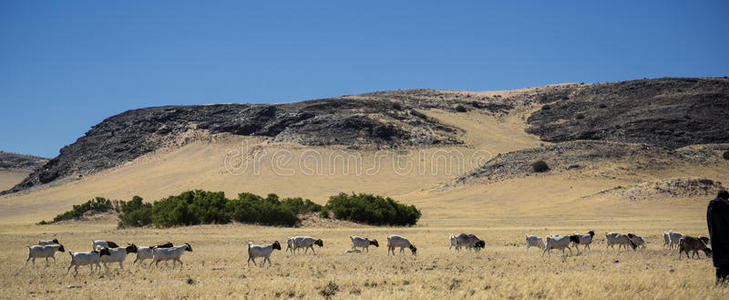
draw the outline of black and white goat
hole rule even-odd
[[[255,258],[258,257],[262,257],[264,258],[262,266],[265,266],[265,262],[268,261],[270,266],[271,264],[270,257],[274,249],[275,250],[281,250],[281,246],[278,241],[274,241],[274,243],[265,245],[258,245],[248,244],[248,266],[252,260],[255,266],[256,265]]]

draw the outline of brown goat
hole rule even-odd
[[[691,258],[689,255],[689,251],[693,251],[693,254],[698,256],[700,259],[700,255],[698,253],[699,250],[704,251],[707,257],[711,257],[712,251],[711,249],[707,247],[705,243],[701,239],[687,235],[679,240],[679,260],[681,257],[682,252],[686,252],[687,258]]]

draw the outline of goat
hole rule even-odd
[[[575,237],[571,236],[550,236],[546,238],[546,244],[543,251],[542,256],[548,252],[551,257],[551,249],[562,249],[563,255],[565,254],[564,249],[568,249],[570,251],[570,255],[572,255],[571,249],[569,246],[571,242],[579,241]]]
[[[685,235],[678,241],[679,247],[679,260],[681,257],[681,253],[684,251],[689,259],[689,251],[693,251],[693,254],[697,255],[700,259],[700,255],[698,253],[699,250],[704,251],[707,257],[712,257],[712,250],[706,246],[706,244],[701,239],[691,236]]]
[[[47,245],[60,244],[57,238],[52,240],[40,240],[38,243],[38,245]]]
[[[584,249],[590,249],[590,245],[592,242],[595,234],[593,230],[589,230],[587,235],[577,234],[571,235],[571,239],[575,245],[576,250],[579,252],[579,245],[584,245]]]
[[[362,248],[369,252],[368,249],[370,245],[374,245],[375,247],[379,247],[379,243],[376,239],[370,240],[367,238],[365,238],[357,236],[350,236],[350,238],[352,242],[352,248],[350,249]]]
[[[395,248],[400,248],[400,253],[402,253],[405,248],[410,248],[412,255],[417,255],[417,249],[407,238],[397,235],[391,235],[387,237],[388,257],[391,251],[393,256],[395,256]]]
[[[48,257],[53,258],[54,264],[56,263],[55,254],[56,251],[61,252],[65,252],[63,245],[57,244],[51,245],[40,245],[26,246],[29,250],[28,259],[27,257],[26,264],[31,258],[34,266],[36,258],[45,258],[46,262],[46,266],[48,266]]]
[[[606,233],[607,248],[613,248],[617,243],[619,249],[624,246],[627,250],[628,245],[634,250],[638,247],[627,235],[613,232],[609,233]]]
[[[543,239],[534,235],[527,235],[526,238],[526,250],[528,251],[530,247],[539,247],[540,249],[544,249],[545,245]]]
[[[135,259],[133,262],[133,264],[137,263],[139,260],[141,265],[142,264],[144,260],[153,258],[153,250],[156,248],[169,248],[174,246],[171,242],[166,242],[168,243],[153,246],[145,247],[138,247],[137,250],[137,254]]]
[[[92,249],[97,250],[95,249],[102,248],[119,248],[118,244],[112,241],[98,240],[93,240],[92,243]]]
[[[473,234],[468,234],[462,233],[455,236],[456,242],[456,250],[459,250],[463,245],[468,251],[472,250],[472,249],[476,251],[485,248],[485,241],[484,241]]]
[[[101,257],[100,259],[107,271],[109,268],[106,263],[109,262],[118,262],[120,269],[123,269],[123,263],[126,258],[128,253],[137,253],[138,249],[136,245],[131,244],[124,248],[117,248],[109,249],[110,255]]]
[[[192,248],[188,242],[183,245],[179,246],[175,246],[168,248],[157,248],[153,249],[153,256],[152,261],[150,264],[154,263],[156,267],[160,261],[164,261],[173,260],[173,265],[172,267],[173,269],[178,261],[181,265],[181,269],[184,265],[180,258],[185,251],[193,252]]]
[[[274,250],[281,250],[281,246],[278,241],[274,241],[274,243],[266,245],[256,245],[248,244],[248,266],[252,260],[255,266],[256,265],[255,258],[258,257],[265,257],[261,266],[265,266],[265,262],[268,261],[271,266],[270,256]]]
[[[679,246],[679,242],[682,237],[684,237],[684,234],[677,232],[670,231],[669,233],[668,231],[669,237],[669,248],[672,249],[676,248]]]
[[[645,249],[647,245],[646,244],[645,240],[640,236],[636,235],[632,233],[628,233],[627,236],[636,247],[640,247],[643,249]]]
[[[291,238],[292,240],[293,246],[292,251],[294,251],[298,249],[299,248],[303,248],[305,249],[304,253],[305,255],[308,251],[310,248],[315,255],[314,247],[312,246],[316,245],[320,247],[320,248],[323,247],[323,241],[320,239],[316,239],[312,237],[304,236],[298,236]]]
[[[92,273],[94,269],[93,265],[96,265],[99,270],[101,269],[100,262],[100,257],[110,255],[110,251],[109,248],[103,248],[99,250],[95,250],[88,252],[75,252],[73,253],[69,251],[69,253],[71,256],[71,261],[69,266],[67,270],[67,275],[71,268],[74,267],[76,276],[78,273],[78,267],[84,265],[89,265]]]

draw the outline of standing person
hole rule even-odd
[[[716,199],[710,201],[707,210],[707,222],[712,249],[713,263],[716,269],[717,284],[720,284],[729,282],[729,192],[722,190],[718,194]]]

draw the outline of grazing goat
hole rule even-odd
[[[65,251],[63,245],[57,244],[51,245],[40,245],[26,246],[29,250],[29,254],[25,264],[32,259],[33,265],[35,264],[35,258],[45,258],[46,262],[46,266],[48,266],[48,257],[53,258],[54,263],[55,265],[56,260],[54,255],[56,251],[61,252]]]
[[[92,273],[94,269],[93,265],[96,265],[99,270],[101,269],[100,262],[100,257],[110,255],[110,250],[107,248],[103,248],[99,250],[95,250],[88,252],[76,252],[72,253],[69,251],[70,256],[71,254],[71,261],[69,266],[67,270],[67,275],[71,268],[74,267],[76,276],[78,273],[78,267],[84,265],[89,265]]]
[[[274,241],[274,243],[266,245],[256,245],[248,244],[248,266],[252,260],[255,266],[256,265],[255,258],[258,257],[265,257],[261,266],[265,266],[265,262],[268,261],[271,266],[270,256],[274,250],[281,250],[281,246],[278,241]]]
[[[157,248],[153,249],[153,256],[152,261],[150,264],[154,263],[156,267],[160,261],[164,261],[173,260],[173,265],[172,267],[173,269],[178,261],[181,265],[181,269],[184,265],[180,258],[185,251],[193,252],[192,248],[187,242],[183,245],[179,246],[175,246],[168,248]]]
[[[542,255],[543,257],[546,252],[551,256],[551,249],[561,249],[564,256],[565,254],[565,248],[569,250],[571,256],[572,254],[571,248],[569,246],[571,242],[574,242],[578,239],[571,236],[556,236],[552,236],[546,237],[546,243]]]
[[[706,246],[706,244],[701,239],[691,236],[685,235],[678,241],[679,247],[679,260],[681,257],[681,253],[684,251],[689,259],[689,251],[693,251],[693,254],[698,256],[699,259],[701,254],[697,254],[699,250],[704,251],[707,257],[711,257],[712,253],[712,250]]]
[[[134,265],[137,261],[140,261],[140,265],[144,260],[153,258],[153,250],[156,248],[169,248],[174,246],[171,242],[167,242],[167,243],[154,246],[144,247],[138,247],[137,250],[137,254],[135,259],[133,262]]]
[[[636,247],[640,247],[643,249],[645,249],[647,245],[644,239],[640,236],[636,235],[632,233],[628,233],[627,236]]]
[[[374,245],[375,247],[379,247],[379,243],[376,239],[370,240],[367,238],[365,238],[357,236],[350,236],[350,238],[352,242],[352,248],[350,249],[362,248],[368,252],[370,251],[368,249],[370,245]]]
[[[388,257],[391,251],[393,256],[395,256],[395,248],[400,248],[400,253],[402,253],[405,248],[410,248],[412,255],[417,255],[417,249],[407,238],[397,235],[391,235],[387,237]]]
[[[287,252],[291,251],[293,254],[294,250],[294,242],[293,237],[289,237],[288,239],[287,237],[287,247],[285,251]]]
[[[456,242],[456,250],[460,250],[461,247],[465,247],[468,251],[473,250],[477,251],[485,247],[485,241],[484,241],[473,234],[468,234],[462,233],[455,236]]]
[[[577,234],[571,235],[571,239],[575,245],[576,250],[579,252],[579,245],[584,245],[584,249],[590,249],[590,244],[592,243],[594,235],[595,235],[594,231],[590,230],[587,235]]]
[[[672,249],[677,248],[679,245],[679,240],[685,235],[679,232],[675,232],[671,231],[670,233],[669,231],[669,248]]]
[[[109,249],[110,254],[107,256],[102,256],[100,259],[106,270],[108,270],[107,262],[111,263],[112,262],[118,262],[120,269],[123,269],[123,263],[126,258],[128,253],[137,253],[138,249],[136,245],[131,244],[124,248],[117,248]]]
[[[607,248],[613,248],[614,250],[614,245],[618,245],[618,249],[625,246],[626,250],[629,245],[634,251],[636,249],[636,245],[627,235],[613,232],[609,233],[606,233]]]
[[[540,249],[544,249],[545,245],[543,239],[534,235],[527,235],[526,238],[526,247],[527,251],[528,251],[530,247],[539,247]]]
[[[38,243],[38,245],[47,245],[60,244],[57,238],[52,240],[40,240]]]
[[[120,247],[116,243],[112,241],[98,240],[93,240],[92,243],[92,249],[95,250],[99,248],[116,248]]]
[[[294,251],[300,248],[305,248],[304,253],[305,255],[308,251],[310,248],[315,255],[314,247],[312,246],[316,245],[323,248],[323,241],[320,239],[316,239],[312,237],[304,236],[297,236],[292,238],[291,237],[293,246],[292,251]]]

